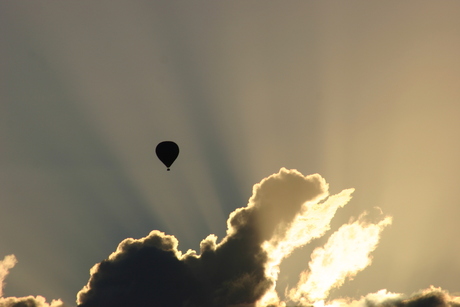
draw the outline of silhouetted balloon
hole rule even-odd
[[[164,163],[167,168],[168,171],[170,171],[170,167],[179,155],[179,148],[177,144],[171,141],[164,141],[160,143],[159,143],[156,148],[156,153],[159,159]]]

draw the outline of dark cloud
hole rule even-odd
[[[440,290],[436,290],[434,291],[418,295],[406,300],[404,300],[396,304],[395,306],[400,307],[441,307],[443,306],[460,307],[460,300],[453,298],[446,293]]]
[[[188,266],[178,258],[177,241],[173,236],[169,236],[157,231],[152,231],[148,236],[140,240],[126,239],[120,244],[116,252],[107,259],[96,265],[92,270],[92,275],[88,285],[88,290],[79,293],[80,306],[88,307],[93,306],[182,306],[194,306],[187,303],[201,301],[197,282]]]
[[[402,295],[398,295],[394,297],[388,298],[384,298],[377,300],[370,297],[373,295],[369,295],[364,299],[366,307],[460,307],[460,297],[452,296],[446,291],[439,288],[430,287],[430,288],[423,290],[413,294],[408,298],[406,298]]]
[[[460,297],[450,294],[448,291],[431,286],[429,288],[418,291],[409,296],[399,293],[391,293],[384,289],[374,293],[370,293],[358,300],[353,300],[349,298],[339,299],[334,300],[331,302],[326,302],[325,306],[336,307],[460,307]]]
[[[146,237],[138,240],[126,239],[110,257],[93,267],[88,285],[78,295],[79,307],[156,306],[172,307],[177,306],[229,306],[233,305],[250,306],[260,299],[272,285],[273,281],[265,275],[265,266],[268,260],[267,253],[262,247],[262,243],[272,238],[275,233],[285,232],[305,202],[315,200],[326,195],[328,186],[319,175],[304,176],[297,171],[281,169],[280,173],[271,176],[254,186],[253,194],[247,207],[235,210],[230,216],[227,222],[228,226],[227,235],[218,245],[216,236],[210,235],[200,243],[201,253],[198,257],[193,251],[183,255],[177,250],[178,242],[176,238],[154,230]]]

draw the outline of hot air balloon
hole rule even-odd
[[[168,171],[170,171],[170,167],[179,155],[179,149],[178,145],[174,142],[170,141],[164,141],[160,143],[159,143],[156,148],[156,153],[160,161],[164,163],[167,168]]]

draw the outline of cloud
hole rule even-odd
[[[360,271],[364,269],[371,264],[371,257],[370,253],[377,247],[382,230],[391,223],[391,217],[386,217],[376,224],[369,223],[365,221],[366,214],[362,214],[357,221],[341,226],[336,232],[331,235],[324,247],[316,248],[311,255],[312,259],[309,264],[309,271],[302,272],[297,287],[289,291],[289,299],[297,301],[307,298],[309,302],[314,302],[327,298],[330,288],[341,286],[347,278],[351,279]]]
[[[449,295],[446,291],[432,287],[407,297],[384,290],[369,294],[357,300],[347,298],[328,301],[329,291],[342,284],[372,263],[371,253],[377,247],[381,233],[391,222],[391,217],[382,217],[371,223],[366,213],[342,226],[330,236],[325,245],[314,250],[307,270],[301,273],[297,286],[286,292],[287,303],[281,300],[275,290],[281,262],[296,249],[325,234],[330,228],[330,223],[337,210],[349,202],[354,189],[346,189],[335,195],[329,195],[327,182],[318,174],[305,176],[297,171],[283,168],[279,172],[264,179],[253,187],[253,194],[246,207],[236,209],[227,219],[227,234],[219,243],[217,236],[212,234],[201,241],[199,254],[192,250],[182,253],[179,249],[179,242],[174,236],[155,230],[142,239],[124,239],[109,257],[91,268],[89,281],[77,295],[78,307],[153,307],[257,307],[274,306],[355,307],[414,307],[449,306],[460,307],[459,297]],[[42,296],[30,297],[19,298],[0,298],[0,307],[63,307],[61,300],[53,300],[49,305]],[[0,278],[4,278],[17,261],[13,256],[7,256],[0,264]]]
[[[189,300],[199,300],[199,289],[190,269],[185,262],[180,260],[181,254],[177,249],[178,243],[176,238],[157,231],[153,231],[146,237],[138,240],[132,239],[127,239],[120,243],[116,251],[110,255],[108,259],[94,266],[91,270],[91,277],[87,285],[78,294],[78,300],[81,306],[149,306],[153,305],[164,306],[180,306]]]
[[[447,291],[431,286],[429,288],[418,291],[409,296],[399,293],[391,293],[384,289],[374,293],[368,294],[362,297],[358,300],[352,300],[347,298],[343,299],[337,299],[325,304],[323,300],[313,305],[316,307],[460,307],[460,297],[452,295]]]
[[[37,297],[29,296],[27,297],[22,297],[18,298],[16,297],[0,298],[0,307],[64,307],[64,305],[61,300],[54,300],[49,304],[47,303],[45,298],[41,296],[35,296]]]
[[[295,249],[305,245],[315,238],[323,236],[326,231],[330,229],[330,223],[337,209],[346,205],[351,198],[351,195],[354,189],[347,189],[336,195],[330,196],[323,202],[313,201],[305,203],[302,208],[288,228],[284,233],[279,233],[273,237],[268,241],[264,242],[263,246],[269,256],[269,260],[265,267],[266,275],[272,279],[273,283],[272,287],[265,294],[259,303],[260,305],[277,304],[279,301],[278,295],[275,290],[276,281],[279,273],[282,260],[289,256]]]
[[[182,255],[178,248],[178,242],[176,238],[154,230],[146,237],[139,240],[130,239],[124,240],[110,257],[92,268],[90,281],[78,294],[79,307],[130,306],[225,306],[243,304],[255,304],[273,285],[275,281],[271,277],[266,275],[266,265],[271,261],[263,243],[288,232],[293,222],[307,203],[315,203],[327,196],[327,185],[324,179],[318,175],[305,176],[294,170],[289,170],[282,168],[280,172],[266,178],[254,186],[253,194],[246,207],[237,209],[231,214],[227,222],[227,236],[218,244],[216,236],[210,235],[200,243],[200,255],[190,251]]]
[[[4,258],[0,263],[0,298],[3,294],[4,280],[9,273],[9,270],[15,266],[17,262],[16,256],[12,255],[8,255],[4,257]]]
[[[40,296],[35,297],[31,296],[18,298],[16,297],[10,297],[4,298],[2,297],[3,293],[4,281],[5,278],[8,274],[10,269],[14,267],[17,263],[17,258],[13,255],[6,255],[0,263],[0,307],[64,307],[62,301],[58,300],[53,300],[50,304],[46,303],[46,299]]]

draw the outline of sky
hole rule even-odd
[[[356,299],[381,290],[409,295],[432,285],[453,293],[459,293],[460,246],[458,242],[460,155],[460,59],[460,2],[456,1],[244,1],[103,1],[53,2],[38,0],[33,2],[0,0],[0,258],[15,255],[2,263],[9,273],[4,280],[3,297],[44,296],[47,300],[60,299],[68,306],[75,306],[76,294],[88,283],[92,266],[108,258],[127,237],[142,240],[154,230],[162,231],[161,240],[174,236],[179,243],[170,252],[200,250],[200,242],[211,234],[231,242],[226,219],[238,208],[245,207],[253,194],[253,186],[284,168],[297,170],[304,178],[317,173],[328,183],[331,196],[353,188],[353,199],[336,211],[326,235],[298,248],[281,265],[276,289],[282,297],[285,287],[295,287],[300,272],[306,270],[316,248],[326,246],[331,235],[367,210],[374,225],[385,219],[372,217],[381,211],[393,221],[385,226],[372,253],[372,264],[329,293],[330,300],[346,297]],[[180,145],[181,153],[169,172],[155,156],[156,144],[169,139]]]

